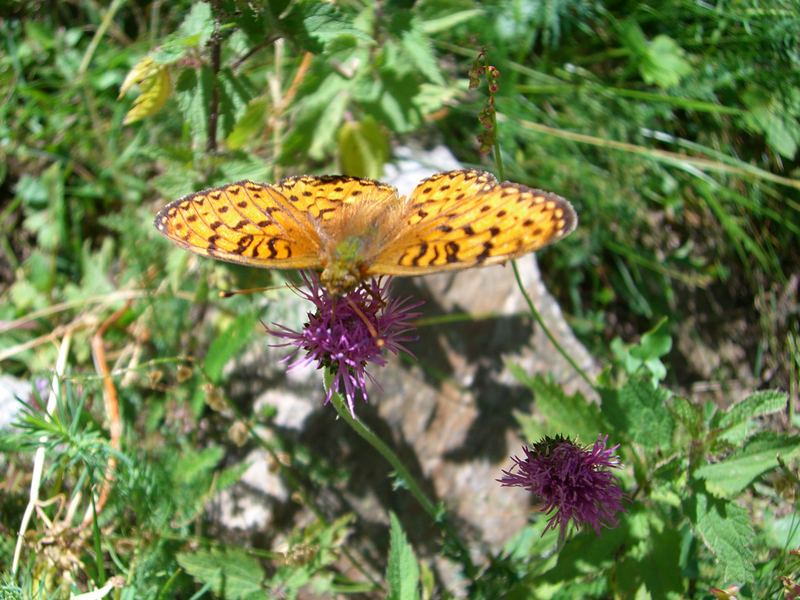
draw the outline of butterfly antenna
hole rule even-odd
[[[235,295],[243,295],[257,293],[267,291],[272,291],[277,290],[282,288],[284,286],[268,286],[262,287],[249,288],[234,290],[220,290],[218,294],[220,298],[229,298]]]
[[[379,336],[377,331],[374,326],[369,320],[363,312],[353,301],[350,297],[347,297],[347,301],[350,306],[363,322],[379,348],[384,348],[385,340]]]

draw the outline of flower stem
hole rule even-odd
[[[534,304],[523,284],[516,261],[512,260],[511,262],[517,284],[522,294],[528,305],[531,314],[534,318],[552,344],[583,380],[591,387],[595,390],[595,384],[584,370],[577,363],[558,341],[546,325],[542,316]]]
[[[331,396],[331,402],[338,414],[358,435],[379,452],[392,467],[403,484],[431,518],[436,523],[440,525],[446,538],[446,546],[463,566],[466,575],[471,578],[477,575],[477,570],[471,559],[468,549],[447,519],[443,510],[435,505],[426,495],[396,453],[379,437],[351,413],[341,394],[334,392]],[[332,378],[330,371],[326,369],[325,376],[325,383],[326,387],[330,385]]]
[[[551,332],[545,323],[543,317],[534,304],[523,284],[516,261],[512,259],[511,263],[518,287],[527,303],[531,314],[555,348],[590,387],[595,388],[594,383],[587,374],[566,351],[556,339]],[[495,134],[494,155],[497,174],[499,180],[502,181],[505,179],[503,162],[500,147],[497,141],[497,117],[496,112],[492,112],[492,118]]]

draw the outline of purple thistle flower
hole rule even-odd
[[[607,437],[599,436],[592,447],[583,447],[560,435],[554,438],[546,437],[533,445],[532,450],[523,445],[525,459],[512,456],[515,465],[509,470],[502,470],[505,476],[498,480],[504,486],[516,486],[523,487],[534,494],[541,502],[541,511],[547,514],[555,513],[550,518],[544,532],[559,525],[561,540],[565,537],[569,521],[572,520],[578,529],[587,524],[592,526],[599,536],[601,526],[617,527],[617,513],[623,510],[621,503],[623,493],[609,469],[621,467],[620,459],[614,452],[620,445],[606,448]]]
[[[412,354],[404,345],[417,339],[411,321],[421,313],[413,312],[422,302],[412,302],[409,298],[389,299],[387,295],[390,280],[374,279],[343,295],[333,296],[321,285],[317,274],[301,274],[307,289],[294,286],[296,293],[316,305],[316,312],[307,314],[308,320],[300,332],[278,324],[266,329],[269,333],[289,341],[276,346],[296,346],[297,350],[283,360],[290,362],[289,368],[315,363],[317,367],[329,369],[333,377],[323,404],[329,403],[333,393],[338,391],[344,395],[351,413],[355,417],[354,404],[358,390],[368,401],[367,380],[376,381],[366,369],[370,363],[380,366],[385,366],[384,349],[397,354],[401,351]],[[303,356],[296,356],[301,351],[306,351]]]

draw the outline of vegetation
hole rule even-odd
[[[318,2],[312,0],[175,2],[12,3],[0,9],[0,199],[0,369],[33,388],[11,426],[0,424],[0,598],[55,598],[95,591],[118,598],[237,598],[360,595],[367,597],[668,598],[797,597],[799,589],[798,438],[800,183],[797,161],[800,129],[800,6],[794,0],[618,3],[581,0]],[[602,370],[584,393],[568,394],[553,380],[511,368],[535,400],[527,414],[516,415],[527,445],[557,434],[589,445],[601,434],[618,447],[626,508],[616,528],[582,530],[560,540],[541,514],[498,550],[472,535],[403,465],[408,449],[351,419],[338,394],[321,413],[347,444],[350,425],[392,464],[397,510],[384,512],[377,542],[374,525],[324,499],[357,473],[283,431],[273,412],[253,411],[253,389],[243,392],[231,366],[247,352],[263,352],[268,342],[259,321],[299,328],[309,305],[281,291],[220,299],[216,291],[297,282],[293,274],[236,267],[195,257],[166,243],[152,227],[154,213],[167,201],[204,188],[246,178],[266,182],[311,171],[380,178],[394,146],[401,143],[448,145],[462,162],[569,197],[581,218],[577,232],[539,256],[548,286]],[[222,528],[211,508],[249,469],[241,447],[266,453],[297,506],[274,517],[274,530],[250,538]],[[405,519],[419,506],[428,515],[424,545]]]

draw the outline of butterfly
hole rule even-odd
[[[225,261],[264,268],[318,270],[324,287],[333,295],[342,295],[370,277],[382,275],[410,276],[496,264],[535,251],[568,235],[577,225],[577,215],[569,202],[558,195],[511,182],[498,182],[491,173],[469,169],[438,173],[420,182],[408,197],[400,196],[394,187],[374,180],[344,176],[295,176],[270,185],[245,180],[190,194],[165,206],[155,217],[155,228],[179,246],[196,253]]]

